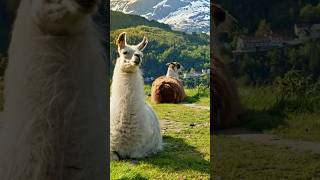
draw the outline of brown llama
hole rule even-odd
[[[162,76],[156,79],[152,84],[151,94],[151,98],[152,102],[157,103],[178,103],[184,100],[186,96],[183,85],[182,81],[179,78],[179,72],[181,71],[182,67],[179,63],[175,62],[172,62],[167,64],[168,68],[166,76]]]
[[[219,6],[213,4],[214,22],[213,45],[214,54],[212,55],[211,64],[211,74],[210,78],[212,87],[211,88],[211,102],[213,111],[212,112],[213,125],[213,129],[219,129],[228,128],[235,124],[239,122],[240,117],[245,111],[240,99],[238,93],[236,86],[232,77],[232,74],[227,64],[221,60],[221,56],[222,52],[223,44],[219,39],[219,36],[223,33],[228,33],[235,25],[237,23],[235,19]]]

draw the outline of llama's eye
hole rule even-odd
[[[124,55],[128,54],[128,52],[124,51],[126,52],[123,52]]]

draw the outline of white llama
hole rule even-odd
[[[140,71],[140,66],[143,54],[142,53],[147,44],[147,40],[145,37],[140,44],[134,46],[126,44],[126,33],[121,33],[117,40],[118,48],[118,52],[120,56],[117,60],[114,71],[111,89],[111,94],[110,107],[111,119],[110,131],[111,135],[110,148],[111,159],[117,160],[123,158],[141,158],[150,155],[159,151],[162,149],[162,139],[159,122],[156,115],[151,106],[146,103],[144,91],[144,84],[141,69]]]
[[[9,63],[5,75],[5,89],[4,94],[5,102],[1,120],[0,137],[0,180],[68,180],[91,179],[100,180],[106,177],[107,140],[106,131],[107,124],[106,83],[106,65],[100,40],[91,19],[92,13],[96,11],[99,4],[98,0],[22,0],[19,7],[13,31],[9,52]]]

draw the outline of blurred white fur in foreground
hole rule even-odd
[[[0,180],[54,180],[93,179],[100,180],[105,178],[107,143],[106,127],[107,123],[106,90],[106,70],[101,44],[90,16],[97,8],[98,2],[94,0],[62,0],[58,1],[38,0],[21,0],[13,30],[9,53],[9,63],[5,74],[4,111],[1,118],[0,139]]]

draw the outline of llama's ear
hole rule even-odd
[[[148,43],[148,41],[146,37],[144,37],[141,43],[138,44],[138,49],[141,51],[143,51],[146,47]]]
[[[123,49],[126,45],[126,32],[124,32],[120,34],[117,40],[117,44],[120,49]]]
[[[214,23],[216,27],[220,25],[221,23],[225,21],[226,17],[226,13],[225,10],[224,10],[218,6],[217,7],[214,3],[213,5],[213,23]]]

